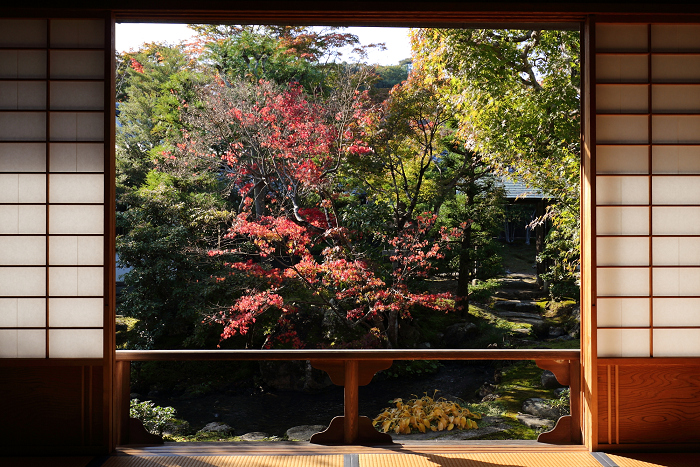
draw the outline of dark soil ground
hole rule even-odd
[[[290,427],[301,425],[327,425],[333,417],[343,414],[343,391],[341,387],[333,386],[310,392],[296,391],[263,390],[247,385],[200,397],[176,397],[166,396],[148,397],[158,405],[176,407],[177,417],[188,421],[193,432],[210,422],[216,421],[223,422],[232,427],[236,436],[250,432],[264,432],[272,436],[283,436]],[[477,390],[484,382],[493,380],[493,363],[478,363],[446,361],[435,373],[418,377],[387,377],[380,374],[367,386],[360,388],[360,414],[373,418],[380,413],[382,409],[391,405],[389,401],[395,398],[409,399],[415,396],[421,397],[426,393],[431,396],[438,390],[436,397],[451,399],[474,400]]]

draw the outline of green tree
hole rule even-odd
[[[578,249],[580,121],[580,40],[578,31],[526,30],[417,29],[412,32],[412,44],[415,55],[414,66],[420,69],[428,81],[445,79],[451,83],[445,94],[457,108],[461,134],[499,173],[508,174],[508,168],[515,168],[514,173],[529,185],[550,195],[554,200],[546,216],[552,219],[560,242],[564,239],[567,246],[562,252]],[[571,272],[578,255],[566,254]]]
[[[117,215],[118,223],[125,233],[116,239],[120,266],[132,268],[125,276],[126,287],[120,305],[120,313],[139,319],[136,328],[139,338],[128,345],[144,348],[165,348],[200,347],[217,336],[209,326],[203,326],[201,316],[209,312],[213,303],[241,292],[231,277],[226,281],[219,281],[212,277],[223,268],[224,257],[212,257],[208,252],[220,243],[232,216],[224,201],[217,195],[218,183],[209,176],[189,177],[177,177],[153,170],[147,175],[145,183],[138,189],[125,193],[123,201],[129,207]]]
[[[183,126],[181,114],[193,97],[192,91],[197,80],[193,62],[182,46],[170,46],[156,43],[146,44],[139,51],[119,54],[117,58],[118,67],[116,144],[117,188],[119,195],[130,188],[137,188],[145,182],[145,177],[170,146],[172,139],[178,136]]]

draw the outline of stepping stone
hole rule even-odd
[[[530,312],[539,313],[540,309],[536,302],[529,300],[506,300],[502,301],[496,301],[493,306],[498,310],[505,310],[521,312]]]
[[[518,414],[516,419],[528,427],[533,429],[550,428],[554,427],[554,422],[548,419],[540,418],[527,414]]]

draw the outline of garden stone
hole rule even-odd
[[[241,440],[246,441],[261,441],[265,439],[270,438],[270,435],[266,433],[262,432],[252,432],[244,434],[240,438]]]
[[[565,330],[561,327],[551,327],[549,331],[549,337],[552,338],[557,338],[566,334]]]
[[[559,398],[563,392],[565,391],[570,388],[566,387],[560,387],[555,389],[554,388],[554,393],[557,398]]]
[[[518,414],[516,419],[526,426],[533,429],[552,428],[554,424],[552,420],[540,418],[529,414]]]
[[[311,436],[326,429],[326,426],[322,425],[303,425],[290,428],[286,432],[287,437],[289,440],[308,441],[310,440]]]
[[[224,423],[220,422],[210,422],[198,432],[207,433],[218,433],[225,434],[232,433],[233,429],[228,425]]]
[[[553,420],[558,420],[560,417],[560,412],[558,408],[552,407],[543,399],[539,398],[530,398],[523,403],[522,410],[524,413],[532,415],[539,418],[545,418]]]
[[[563,386],[558,382],[555,376],[552,372],[548,370],[544,370],[541,376],[541,384],[543,388],[548,389],[553,389],[558,388]]]

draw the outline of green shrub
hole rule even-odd
[[[478,280],[468,286],[470,301],[485,303],[489,301],[500,285],[500,281],[496,279],[488,279],[484,281]]]
[[[168,425],[175,423],[175,409],[172,407],[161,407],[156,405],[151,401],[145,401],[141,402],[137,399],[130,400],[130,417],[138,419],[143,422],[144,427],[150,432],[162,436],[164,431]]]

